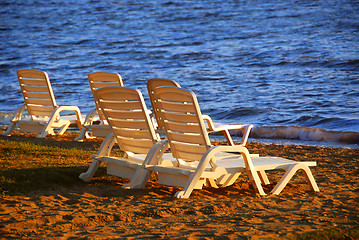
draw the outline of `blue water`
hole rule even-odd
[[[359,1],[341,0],[314,1],[310,0],[297,1],[291,0],[275,1],[271,0],[235,1],[168,1],[63,0],[0,0],[0,112],[11,112],[23,102],[16,77],[16,70],[26,68],[42,70],[49,74],[58,104],[78,105],[83,113],[87,113],[94,106],[86,75],[95,71],[120,72],[126,86],[140,89],[148,102],[145,84],[149,78],[165,78],[178,81],[181,85],[194,91],[197,95],[203,112],[212,116],[219,123],[251,123],[255,125],[252,137],[256,138],[300,140],[318,143],[327,141],[359,145]]]

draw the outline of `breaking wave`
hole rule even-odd
[[[261,139],[274,139],[297,140],[302,141],[325,142],[336,142],[342,144],[350,144],[359,145],[359,132],[348,132],[332,131],[319,128],[315,128],[292,126],[275,126],[273,127],[265,126],[263,127],[254,127],[250,135],[250,138]],[[237,131],[236,135],[241,135],[241,133]]]

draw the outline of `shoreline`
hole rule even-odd
[[[359,149],[359,132],[349,131],[340,131],[328,130],[316,127],[282,126],[255,126],[251,132],[249,140],[251,142],[257,142],[266,145],[274,143],[278,145],[295,145],[312,146],[327,147],[340,148]],[[0,112],[0,131],[5,131],[9,124],[13,113],[9,112]],[[240,141],[242,133],[232,129],[231,134],[234,141]],[[212,133],[210,136],[216,141],[221,142],[226,140],[221,134],[217,135]],[[76,134],[80,134],[78,129],[75,125],[66,132],[71,131]],[[217,125],[228,125],[216,122]],[[83,114],[84,119],[86,115]]]
[[[250,153],[279,156],[300,161],[315,160],[318,166],[311,168],[320,190],[319,194],[311,192],[301,173],[297,173],[282,193],[276,196],[271,195],[260,197],[254,193],[246,175],[241,176],[233,185],[222,189],[206,188],[194,191],[189,199],[177,199],[172,196],[178,188],[158,185],[156,181],[150,181],[143,190],[124,190],[120,187],[129,180],[115,177],[106,177],[104,170],[89,183],[83,183],[77,177],[81,172],[81,168],[75,168],[72,184],[55,186],[49,189],[30,189],[25,193],[6,194],[0,198],[1,206],[0,239],[13,238],[87,238],[106,239],[117,238],[136,239],[140,238],[185,239],[261,239],[266,238],[281,239],[316,232],[338,230],[345,231],[349,230],[359,233],[359,197],[358,193],[359,179],[358,169],[359,157],[359,149],[348,149],[285,145],[248,143]],[[16,131],[12,137],[0,136],[1,140],[69,149],[74,149],[81,154],[87,154],[89,159],[77,164],[88,167],[92,160],[87,152],[97,151],[102,139],[91,139],[81,143],[72,141],[76,134],[66,134],[62,137],[54,136],[43,139],[35,138],[36,134],[20,134]],[[26,156],[31,160],[40,164],[45,160],[40,157]],[[279,174],[267,174],[272,183],[278,181]],[[6,158],[2,157],[0,161],[6,165]],[[270,191],[270,185],[265,191]],[[49,160],[56,162],[56,158]],[[13,154],[26,154],[14,152]]]

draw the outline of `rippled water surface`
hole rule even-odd
[[[342,0],[314,1],[268,1],[140,1],[38,0],[1,0],[0,8],[0,112],[10,112],[23,102],[16,77],[16,70],[26,68],[48,71],[58,103],[76,105],[86,114],[94,106],[86,75],[97,70],[121,73],[126,86],[141,89],[147,101],[146,82],[149,78],[166,78],[178,81],[181,85],[194,91],[197,95],[203,112],[209,114],[217,121],[224,123],[254,123],[259,135],[266,137],[294,138],[321,141],[320,136],[328,136],[328,131],[337,136],[347,131],[352,132],[349,138],[351,143],[359,143],[359,1]]]

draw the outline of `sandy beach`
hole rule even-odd
[[[75,177],[71,186],[61,186],[48,189],[30,189],[25,193],[13,193],[3,194],[0,198],[0,239],[28,239],[150,239],[154,238],[167,239],[243,239],[288,238],[316,231],[335,229],[359,231],[359,150],[302,146],[265,145],[257,143],[249,143],[248,148],[251,153],[280,156],[300,161],[315,160],[317,165],[312,171],[320,189],[319,193],[310,192],[302,174],[298,173],[279,196],[270,195],[263,197],[256,195],[246,175],[241,176],[234,185],[221,189],[206,188],[194,191],[189,199],[177,199],[173,197],[178,188],[158,185],[155,180],[149,182],[144,190],[124,190],[120,188],[128,179],[113,178],[103,181],[104,174],[96,175],[91,183],[83,183]],[[88,140],[82,143],[73,142],[74,134],[67,134],[63,137],[49,137],[45,139],[36,139],[34,134],[24,134],[16,133],[10,137],[1,136],[0,140],[5,140],[66,148],[73,148],[88,151],[96,151],[102,139]],[[264,188],[267,193],[282,174],[274,172],[267,175],[273,184]],[[6,159],[1,158],[1,167],[6,163]],[[93,159],[88,158],[88,167]]]

